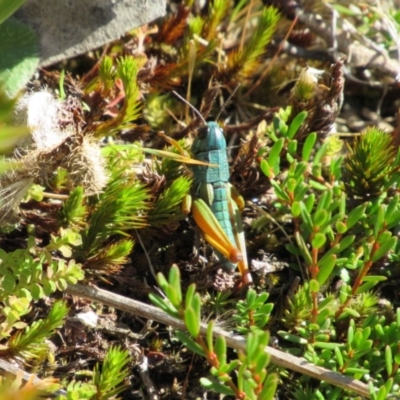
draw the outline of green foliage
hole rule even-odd
[[[265,131],[272,146],[269,152],[259,152],[266,155],[260,163],[261,170],[270,178],[277,198],[276,204],[277,214],[291,214],[294,224],[293,241],[286,245],[286,249],[301,260],[301,271],[305,281],[287,301],[283,320],[286,330],[277,331],[279,335],[294,346],[290,351],[296,355],[301,355],[311,362],[348,375],[356,379],[374,376],[371,392],[379,389],[373,396],[386,396],[400,381],[400,377],[393,369],[392,349],[388,347],[375,336],[377,320],[384,319],[377,310],[378,296],[370,291],[387,279],[387,271],[381,270],[381,275],[369,274],[372,268],[388,259],[398,259],[398,241],[392,230],[398,226],[400,214],[398,195],[388,195],[398,180],[398,166],[396,152],[392,144],[391,136],[372,127],[356,139],[353,145],[348,144],[348,156],[337,158],[326,167],[321,166],[329,148],[329,141],[318,146],[318,138],[315,133],[307,135],[301,148],[292,145],[297,132],[306,119],[306,115],[298,114],[288,126],[284,118],[276,116],[272,125]],[[292,389],[294,399],[313,398],[337,398],[341,392],[328,385],[322,385],[317,389],[306,388],[307,377],[299,379],[304,390]],[[341,288],[328,292],[334,279],[341,277]],[[347,340],[340,340],[343,331],[342,321],[348,321]],[[385,322],[380,333],[393,328],[393,322]],[[383,370],[392,372],[389,383]],[[360,204],[360,199],[371,200]],[[393,340],[398,340],[397,335],[393,333]]]
[[[25,0],[11,0],[9,1],[5,0],[1,0],[0,3],[0,24],[2,23],[8,18],[19,8],[25,3]]]
[[[201,378],[200,382],[205,387],[218,393],[242,398],[257,399],[274,399],[275,393],[278,381],[276,375],[267,373],[269,357],[265,352],[265,347],[268,343],[269,335],[258,327],[265,325],[265,317],[261,315],[262,311],[269,313],[272,308],[270,304],[264,304],[268,296],[265,294],[258,297],[254,291],[249,291],[246,301],[240,304],[238,308],[241,314],[237,319],[241,324],[245,319],[252,328],[250,331],[242,327],[237,329],[248,332],[246,353],[239,353],[238,359],[228,360],[226,340],[223,336],[219,336],[214,340],[213,336],[214,322],[209,322],[205,339],[200,332],[201,310],[201,302],[200,295],[196,291],[194,284],[190,285],[184,297],[182,294],[179,269],[174,265],[170,270],[168,280],[160,273],[157,276],[158,283],[165,294],[166,298],[150,293],[150,299],[154,304],[173,317],[182,319],[190,335],[180,331],[176,332],[177,338],[191,351],[207,359],[211,367],[210,372],[214,379]],[[235,380],[232,375],[236,375]]]
[[[72,380],[66,387],[67,392],[65,396],[61,395],[56,398],[58,400],[81,400],[92,399],[96,394],[96,388],[94,384],[90,383],[76,381]]]
[[[13,118],[14,108],[16,103],[16,99],[10,99],[6,92],[6,88],[1,85],[0,88],[0,154],[8,153],[16,143],[24,137],[28,132],[27,128],[23,126],[12,126],[11,123]],[[15,162],[6,161],[0,158],[0,174],[11,167],[16,168],[17,166]]]
[[[94,125],[90,127],[94,132],[97,137],[102,137],[105,135],[115,135],[123,129],[131,129],[135,127],[134,121],[140,116],[141,105],[138,99],[139,95],[139,88],[137,84],[137,75],[142,62],[141,58],[127,57],[122,57],[117,60],[115,65],[111,57],[105,57],[100,64],[100,73],[94,82],[88,85],[87,92],[90,93],[95,90],[99,91],[99,94],[104,97],[108,96],[112,87],[117,86],[117,82],[122,82],[123,98],[123,104],[114,117],[104,122],[99,122],[95,121]]]
[[[279,20],[279,14],[276,9],[272,7],[268,7],[263,9],[256,28],[248,42],[244,47],[234,51],[228,55],[227,65],[224,71],[225,74],[232,74],[240,81],[249,77],[253,74],[256,69],[260,66],[259,59],[265,50],[265,48],[270,41]]]
[[[36,35],[29,27],[24,24],[12,19],[7,19],[26,1],[16,0],[1,0],[0,4],[0,82],[9,96],[14,97],[26,85],[38,66],[39,62],[39,50],[38,41]]]
[[[236,152],[235,146],[258,122],[240,123],[243,115],[270,120],[270,110],[263,116],[254,111],[267,108],[268,89],[260,81],[277,60],[266,60],[267,49],[280,17],[274,8],[265,8],[261,2],[208,1],[206,9],[199,12],[190,1],[174,5],[176,12],[157,24],[156,29],[143,27],[129,33],[127,37],[104,49],[105,54],[91,53],[95,67],[88,73],[65,70],[58,76],[53,68],[45,78],[56,82],[69,111],[56,122],[74,132],[60,146],[35,159],[30,168],[38,172],[17,218],[19,230],[2,227],[1,244],[17,246],[31,233],[40,249],[30,243],[27,250],[0,251],[1,347],[5,354],[38,365],[46,356],[48,338],[61,323],[67,308],[56,302],[48,317],[30,323],[34,305],[52,303],[47,297],[83,278],[83,270],[107,282],[131,259],[138,274],[128,279],[148,278],[147,265],[152,261],[156,270],[176,262],[192,275],[181,278],[177,266],[170,269],[168,279],[159,273],[158,283],[166,297],[150,295],[154,304],[185,323],[186,329],[174,335],[186,348],[208,361],[211,373],[200,381],[205,388],[237,398],[272,399],[275,395],[278,375],[270,373],[269,359],[264,350],[269,341],[268,329],[282,350],[329,369],[369,383],[371,399],[385,399],[399,394],[399,311],[381,305],[382,296],[388,294],[398,269],[400,248],[397,237],[400,218],[398,187],[399,156],[391,136],[371,127],[347,147],[347,155],[341,154],[342,141],[335,135],[326,136],[340,108],[343,82],[332,74],[330,87],[320,84],[321,72],[310,67],[302,71],[291,92],[290,106],[273,113],[273,121]],[[186,112],[186,125],[175,122],[182,119],[169,89],[178,88],[193,103],[200,101],[200,91],[215,80],[221,84],[220,93],[207,91],[200,109],[206,119],[216,98],[222,103],[238,83],[251,88],[246,94],[238,92],[228,115],[235,124],[224,129],[233,146],[233,169],[241,170],[231,179],[247,190],[247,201],[256,197],[272,217],[257,220],[257,234],[275,239],[276,243],[261,250],[284,256],[291,269],[284,287],[267,294],[264,275],[246,293],[236,290],[226,273],[214,280],[192,260],[173,257],[183,249],[171,241],[177,237],[183,241],[193,226],[184,222],[170,240],[159,233],[173,231],[185,217],[180,208],[191,184],[184,154],[199,123]],[[102,366],[96,365],[92,380],[67,382],[67,399],[113,398],[126,387],[128,352],[111,347]],[[84,183],[72,180],[75,170],[66,164],[49,164],[49,155],[64,160],[79,153],[80,145],[92,136],[100,140],[110,180],[95,191],[87,191]],[[281,370],[281,384],[276,397],[300,399],[321,399],[356,398],[339,387]],[[0,99],[0,152],[9,151],[26,129],[10,127],[15,105],[4,93]],[[201,321],[209,317],[208,308],[233,331],[246,336],[247,351],[229,352],[224,336],[214,337],[215,322],[202,329]],[[35,62],[34,39],[28,34],[21,71],[12,64],[6,90],[15,92],[25,83]],[[8,35],[0,35],[0,52],[14,53],[17,44],[23,44],[12,25]],[[165,130],[181,149],[164,151],[157,130]],[[190,283],[199,276],[211,293],[208,300]],[[141,235],[148,260],[134,246],[133,235]],[[253,254],[264,245],[249,235],[247,243]],[[247,203],[246,217],[252,219],[257,208]],[[13,11],[0,6],[0,22]],[[0,77],[3,63],[16,63],[14,58],[0,57]],[[301,275],[299,286],[291,287],[293,274]],[[166,349],[180,355],[172,339]],[[260,91],[255,98],[248,96],[253,87]],[[92,170],[85,157],[80,167]],[[271,220],[279,226],[280,233],[271,228]],[[280,302],[274,314],[272,300]],[[225,292],[212,292],[211,285]],[[76,88],[83,88],[81,99]],[[270,77],[275,87],[276,74]]]
[[[348,155],[345,159],[343,165],[343,177],[345,181],[347,191],[354,196],[358,196],[362,199],[375,198],[383,193],[399,179],[400,157],[391,136],[375,127],[371,127],[355,139],[353,145],[347,143]]]
[[[163,191],[155,202],[148,215],[149,224],[153,227],[158,227],[166,224],[178,219],[182,219],[182,214],[181,207],[183,199],[187,196],[191,185],[191,179],[181,176],[172,182],[172,184]]]
[[[11,337],[7,344],[7,353],[11,356],[18,356],[27,361],[31,360],[33,358],[42,358],[45,356],[48,349],[48,345],[44,340],[54,333],[55,329],[61,326],[68,312],[68,309],[62,301],[56,301],[45,319],[36,321],[26,328],[24,332],[19,332]]]
[[[45,254],[35,257],[29,253],[29,250],[16,250],[8,254],[4,250],[0,249],[0,258],[1,262],[0,267],[2,277],[0,291],[0,299],[7,302],[8,296],[13,295],[20,297],[25,297],[29,299],[38,299],[50,294],[57,290],[63,290],[68,283],[74,284],[83,278],[81,268],[72,260],[67,264],[65,260],[48,259]]]
[[[108,350],[101,365],[96,363],[94,374],[91,382],[84,383],[75,381],[70,382],[67,387],[67,394],[58,396],[56,400],[73,400],[92,399],[94,398],[104,400],[113,399],[126,388],[124,382],[128,377],[130,373],[128,366],[130,359],[128,351],[117,347],[112,346]]]
[[[83,279],[83,273],[80,266],[75,264],[74,260],[67,261],[52,258],[50,254],[34,248],[31,240],[28,248],[16,250],[8,253],[0,248],[0,273],[1,277],[0,294],[2,321],[0,325],[0,340],[2,340],[2,351],[9,357],[18,357],[27,363],[33,360],[37,363],[45,359],[49,350],[49,346],[46,339],[54,333],[55,329],[61,326],[68,311],[63,302],[56,302],[45,319],[35,321],[29,325],[22,318],[31,311],[34,300],[42,299],[58,290],[64,291],[68,284],[75,284],[79,280]]]
[[[59,213],[59,217],[61,224],[66,225],[70,224],[73,225],[82,225],[83,222],[87,214],[87,207],[85,206],[83,198],[84,194],[82,187],[77,187],[71,192],[68,198],[64,203],[62,208]]]
[[[129,352],[126,350],[122,350],[117,347],[111,347],[107,352],[101,367],[101,373],[99,365],[96,366],[93,377],[93,383],[97,389],[97,398],[104,399],[112,398],[125,389],[124,380],[128,378],[130,372],[127,366],[130,360]]]
[[[272,303],[265,304],[268,298],[268,293],[264,292],[259,295],[253,290],[249,289],[246,295],[246,300],[240,300],[236,305],[238,313],[233,316],[238,325],[236,329],[239,333],[244,334],[256,328],[263,330],[268,323],[270,318],[273,307]]]
[[[104,193],[99,196],[99,199],[90,216],[88,228],[83,234],[83,248],[86,253],[90,255],[99,250],[102,245],[111,235],[120,234],[124,234],[129,230],[141,228],[146,226],[146,220],[144,214],[148,207],[146,201],[148,197],[148,192],[143,184],[128,177],[120,170],[115,171],[107,188]]]

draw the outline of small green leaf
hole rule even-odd
[[[280,154],[283,148],[284,144],[284,139],[280,138],[272,147],[268,156],[268,163],[274,170],[275,174],[279,172],[279,168],[277,171],[276,169],[278,165],[279,167]]]
[[[360,313],[355,310],[348,307],[345,307],[344,309],[344,313],[349,316],[351,316],[355,318],[360,318]]]
[[[385,386],[381,386],[378,391],[377,393],[374,393],[376,400],[385,400],[389,397],[386,395],[390,392],[387,391]]]
[[[3,277],[2,277],[0,281],[1,283],[1,288],[6,292],[13,293],[14,290],[16,286],[16,282],[14,277],[13,274],[9,273],[5,273]]]
[[[356,293],[357,294],[365,293],[365,292],[369,291],[375,286],[379,283],[379,280],[372,280],[363,284],[357,288]]]
[[[295,232],[295,236],[297,244],[302,256],[305,260],[308,265],[311,265],[312,263],[312,258],[308,248],[303,238],[299,232]]]
[[[229,396],[234,396],[235,394],[232,389],[225,385],[215,381],[212,381],[206,378],[200,378],[200,383],[205,387],[218,393]]]
[[[362,204],[353,209],[349,214],[346,223],[348,229],[350,229],[352,227],[364,216],[366,207],[368,205],[365,203],[363,204]]]
[[[330,342],[331,338],[331,335],[326,333],[320,333],[315,335],[315,341],[318,342]]]
[[[371,281],[378,282],[382,282],[387,280],[387,277],[383,276],[375,275],[366,275],[362,280],[362,282],[367,282]]]
[[[37,300],[43,298],[45,295],[42,286],[36,283],[37,284],[32,285],[30,291],[31,289],[31,293],[34,300]]]
[[[279,184],[279,183],[272,179],[271,180],[271,184],[274,189],[275,193],[279,199],[285,201],[285,202],[289,202],[290,200],[290,198],[288,194],[283,190],[281,188]]]
[[[307,113],[306,111],[302,111],[294,117],[289,127],[287,134],[288,139],[293,139],[296,134],[303,123],[306,119],[307,117]]]
[[[377,243],[379,244],[383,244],[384,243],[392,237],[392,232],[388,231],[385,231],[380,233],[377,239]]]
[[[171,300],[172,304],[176,307],[178,307],[182,302],[182,297],[180,277],[180,271],[178,267],[174,264],[171,268],[169,272],[169,285],[170,283],[172,289],[175,293],[174,297],[174,301]]]
[[[297,144],[298,146],[297,140],[290,140],[287,146],[288,152],[288,153],[292,155],[296,155],[297,149]]]
[[[386,255],[396,244],[397,242],[397,237],[391,237],[391,238],[386,241],[387,242],[382,243],[375,253],[373,254],[371,262],[375,262]]]
[[[297,185],[297,183],[296,179],[292,178],[289,178],[286,183],[286,188],[289,193],[293,193]]]
[[[163,291],[165,292],[165,290],[169,285],[169,284],[164,275],[160,272],[158,272],[156,278],[157,276],[157,282],[162,290]]]
[[[194,284],[190,284],[188,288],[186,293],[185,300],[185,307],[191,307],[196,288],[196,285]]]
[[[311,214],[314,205],[315,203],[315,194],[313,193],[311,193],[304,202],[306,208],[309,214],[310,212]]]
[[[195,338],[197,338],[200,332],[200,320],[199,316],[192,307],[186,307],[184,311],[184,319],[186,327],[191,335]]]
[[[335,224],[335,228],[338,233],[340,234],[344,234],[347,230],[348,228],[346,224],[341,221],[337,221]]]
[[[267,160],[263,159],[262,159],[260,163],[260,168],[261,170],[264,174],[266,176],[269,178],[273,178],[274,176],[273,170],[272,169],[269,164]]]
[[[374,238],[377,239],[381,230],[382,230],[384,222],[385,217],[385,213],[384,206],[382,205],[380,205],[377,211],[375,221],[373,228],[374,232]]]
[[[300,178],[304,178],[304,174],[307,170],[308,166],[308,163],[304,162],[300,162],[296,164],[294,174],[293,172],[293,177],[298,180]]]
[[[321,165],[321,159],[329,149],[329,141],[325,141],[322,145],[318,150],[313,160],[313,165]]]
[[[317,136],[316,132],[311,132],[307,137],[304,143],[302,151],[302,160],[307,162],[309,160],[310,156],[315,144],[317,137]]]
[[[324,259],[323,263],[319,264],[320,269],[318,274],[317,277],[318,282],[320,285],[324,285],[327,280],[330,276],[335,266],[336,260],[336,255],[332,254],[328,258]]]
[[[304,345],[308,344],[308,341],[305,339],[290,333],[283,331],[278,331],[277,334],[286,340],[297,344]]]
[[[299,202],[298,201],[294,201],[292,204],[291,208],[292,216],[296,218],[300,216],[301,212],[301,206]]]
[[[329,209],[331,207],[332,203],[333,194],[332,190],[325,190],[322,194],[318,202],[317,211],[318,212],[325,211]]]
[[[314,236],[311,241],[312,247],[315,249],[319,249],[323,247],[325,245],[326,241],[326,235],[320,232],[317,232]]]
[[[269,354],[263,351],[260,351],[258,354],[258,358],[256,362],[256,365],[254,369],[254,373],[257,374],[262,374],[263,370],[265,369],[269,362],[270,358]]]
[[[294,200],[297,201],[303,201],[306,194],[309,190],[309,189],[308,185],[303,182],[297,182],[294,193]]]
[[[312,231],[313,229],[313,221],[312,221],[310,213],[309,213],[304,204],[305,203],[300,203],[301,205],[301,215],[304,222],[309,230]]]
[[[155,294],[151,293],[150,292],[149,297],[152,303],[157,307],[161,309],[169,315],[174,317],[180,319],[180,316],[176,308],[167,300]]]
[[[370,373],[371,372],[367,369],[363,368],[351,367],[349,367],[345,369],[346,374],[362,374],[362,375]]]
[[[197,343],[190,337],[181,331],[175,331],[175,335],[177,336],[178,340],[182,342],[183,345],[196,354],[200,355],[202,357],[206,357],[205,353],[202,347]]]
[[[385,357],[386,369],[388,376],[391,376],[393,371],[393,362],[392,351],[390,346],[386,345],[385,348]]]
[[[256,291],[250,288],[247,293],[246,296],[246,300],[248,307],[251,307],[257,298],[257,294]]]
[[[54,281],[50,279],[45,279],[43,282],[43,289],[46,296],[48,296],[56,291],[57,289],[56,285]]]
[[[230,363],[220,367],[219,372],[222,374],[230,374],[233,370],[238,369],[241,363],[240,360],[237,359],[230,362]]]
[[[335,354],[336,358],[337,361],[340,368],[342,368],[344,364],[344,362],[342,354],[339,347],[337,345],[334,349]]]
[[[279,377],[278,374],[274,373],[273,374],[269,374],[266,379],[263,383],[263,388],[261,392],[258,396],[257,399],[262,400],[274,400],[276,397],[276,392],[279,381]]]
[[[318,164],[312,166],[312,175],[317,179],[322,177],[322,165]],[[321,188],[325,188],[326,191],[326,187],[315,181],[314,182],[319,184],[320,185],[321,185]]]
[[[225,366],[227,359],[227,348],[225,339],[223,336],[219,336],[216,338],[215,345],[215,353],[219,362],[221,366]]]
[[[165,289],[165,294],[170,302],[172,303],[172,305],[178,309],[180,307],[181,303],[181,301],[178,301],[183,299],[179,298],[179,293],[177,293],[175,289],[170,285],[168,285]]]
[[[298,248],[291,244],[286,244],[285,247],[286,250],[290,252],[290,253],[295,255],[300,256],[301,254],[300,250]]]
[[[343,251],[351,245],[354,241],[356,236],[354,235],[350,235],[345,237],[339,242],[339,245],[338,252],[342,252]]]
[[[318,293],[320,290],[320,286],[317,280],[313,279],[311,279],[309,283],[310,291],[316,293]]]
[[[339,348],[344,346],[343,345],[338,343],[326,342],[315,342],[313,345],[313,347],[318,348],[332,350],[334,350],[339,347]]]

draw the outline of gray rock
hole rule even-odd
[[[161,16],[165,15],[165,0],[27,0],[26,4],[15,14],[16,18],[33,28],[38,34],[40,39],[41,55],[40,66],[47,66],[54,63],[89,51],[121,37],[128,31],[134,28],[150,22]]]

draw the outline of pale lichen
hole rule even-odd
[[[86,195],[91,195],[101,192],[107,183],[108,178],[103,157],[99,146],[93,138],[86,136],[81,132],[79,127],[73,124],[72,110],[67,102],[62,102],[54,98],[50,92],[44,90],[39,92],[26,95],[17,103],[15,120],[17,124],[27,125],[31,134],[29,138],[22,141],[9,161],[16,161],[16,167],[10,169],[0,176],[0,219],[4,222],[15,222],[19,205],[31,185],[35,183],[48,187],[58,167],[63,167],[68,171],[72,188],[79,185],[83,187]]]

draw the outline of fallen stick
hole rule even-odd
[[[123,311],[149,319],[154,320],[177,329],[186,330],[184,323],[182,321],[172,317],[158,308],[93,286],[89,286],[79,284],[68,286],[66,293],[99,302]],[[358,394],[367,398],[370,398],[368,386],[360,381],[321,367],[316,366],[302,358],[296,357],[266,345],[265,352],[270,355],[272,363],[278,366],[307,375],[319,380]],[[246,351],[246,340],[244,337],[230,333],[222,329],[215,327],[213,332],[214,336],[223,336],[230,347]],[[202,322],[201,327],[202,334],[206,334],[207,325]]]

